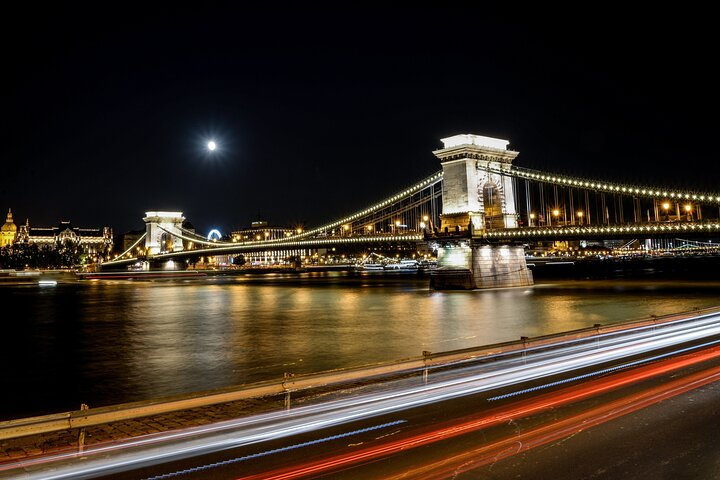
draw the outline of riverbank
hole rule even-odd
[[[695,256],[662,256],[601,258],[567,257],[527,257],[526,262],[536,281],[544,279],[608,279],[617,278],[703,280],[720,279],[720,255],[697,255]],[[355,272],[376,275],[416,274],[421,276],[430,274],[431,270],[422,269],[412,270],[389,270],[363,271],[350,264],[339,265],[309,265],[300,267],[278,266],[256,266],[228,269],[194,269],[171,271],[131,271],[79,272],[72,270],[0,270],[0,285],[32,285],[42,281],[49,285],[53,282],[66,283],[82,280],[121,279],[160,279],[237,276],[250,275],[318,273],[329,272]]]
[[[60,282],[65,283],[77,281],[77,277],[75,271],[69,270],[2,270],[0,273],[0,285],[53,285]]]
[[[646,279],[709,280],[720,279],[720,255],[698,255],[696,256],[654,256],[623,258],[527,258],[528,267],[532,270],[535,279],[603,279],[623,278]]]

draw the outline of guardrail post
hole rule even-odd
[[[596,330],[597,334],[596,341],[596,348],[599,348],[600,338],[601,329],[603,325],[599,323],[595,323],[593,326]]]
[[[428,383],[428,376],[429,372],[428,365],[428,358],[432,353],[433,352],[429,351],[426,350],[422,352],[423,356],[424,369],[423,370],[423,383],[426,384]]]
[[[283,376],[283,388],[285,392],[284,405],[285,410],[289,410],[290,409],[291,399],[291,391],[287,388],[286,381],[287,380],[295,376],[294,375],[294,374],[286,372],[285,372]]]
[[[526,358],[527,342],[529,338],[530,337],[525,336],[521,336],[520,338],[523,343],[523,349],[522,356],[524,365],[526,362]]]
[[[85,437],[85,427],[83,427],[79,429],[78,438],[78,453],[83,453],[84,449]],[[86,404],[81,404],[80,409],[80,411],[85,411],[89,409],[88,405]]]

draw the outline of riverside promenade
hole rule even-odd
[[[83,448],[106,444],[138,437],[208,424],[259,413],[276,410],[283,408],[283,398],[261,398],[193,408],[184,410],[120,421],[84,428]],[[60,453],[72,453],[80,451],[81,429],[77,428],[0,440],[0,467],[5,463],[34,457]]]
[[[417,378],[418,383],[426,383],[434,370],[454,368],[465,362],[483,361],[489,357],[500,355],[521,355],[529,349],[552,348],[557,344],[570,341],[592,341],[599,336],[621,332],[632,328],[651,327],[704,315],[720,314],[720,306],[677,314],[604,325],[597,324],[588,328],[538,337],[523,337],[516,341],[441,353],[423,352],[421,356],[397,361],[299,376],[287,375],[282,379],[148,401],[93,408],[23,419],[0,421],[0,469],[39,457],[62,453],[81,453],[85,449],[132,439],[160,434],[245,417],[251,415],[294,408],[304,405],[358,394],[381,383],[399,379]]]

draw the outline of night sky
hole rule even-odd
[[[4,11],[2,23],[2,103],[0,207],[3,216],[12,207],[17,225],[29,218],[31,226],[55,226],[63,219],[85,227],[111,226],[116,233],[143,228],[142,218],[147,210],[181,210],[202,234],[217,226],[225,233],[260,218],[275,224],[314,226],[364,207],[440,169],[432,150],[441,148],[441,138],[465,132],[507,139],[520,154],[515,163],[528,168],[645,184],[719,190],[715,147],[718,105],[717,41],[709,12],[658,11],[635,13],[602,4],[568,12],[546,8],[488,11],[481,2],[430,8],[376,4],[311,4],[300,7],[282,3],[248,4],[244,7],[205,3],[192,8],[169,4],[161,8],[121,2],[102,9],[30,6],[26,10]],[[220,147],[211,156],[204,146],[213,137]]]

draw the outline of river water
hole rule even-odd
[[[0,419],[79,409],[81,402],[95,407],[279,378],[285,373],[307,373],[418,356],[425,350],[439,352],[560,332],[591,326],[720,305],[720,282],[629,280],[538,281],[534,287],[465,292],[437,292],[429,290],[427,275],[327,272],[319,273],[249,275],[170,281],[83,281],[48,287],[33,285],[0,285],[0,301],[3,307],[1,360],[3,385]]]

